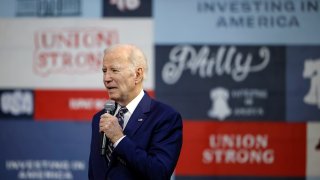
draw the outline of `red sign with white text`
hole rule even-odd
[[[305,176],[306,154],[306,123],[265,122],[225,122],[193,121],[184,121],[183,144],[182,150],[176,170],[176,175],[185,176],[212,176],[216,175],[257,176],[280,176],[292,177]]]
[[[77,120],[90,121],[95,113],[102,109],[105,103],[108,98],[108,93],[104,90],[35,90],[35,119],[40,121],[55,120]],[[146,91],[152,97],[154,97],[154,91]]]

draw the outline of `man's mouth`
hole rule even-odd
[[[117,88],[116,87],[107,87],[108,90],[112,90]]]

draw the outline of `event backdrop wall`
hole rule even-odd
[[[104,49],[116,43],[132,43],[142,48],[148,59],[149,71],[144,86],[150,95],[171,105],[182,114],[184,123],[182,151],[173,178],[178,180],[209,179],[235,180],[246,179],[295,179],[320,180],[320,0],[89,0],[0,0],[0,179],[87,179],[88,162],[91,133],[91,118],[95,112],[100,110],[108,97],[102,82],[101,63]]]

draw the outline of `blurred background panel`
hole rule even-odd
[[[179,161],[172,179],[183,180],[205,180],[209,179],[230,180],[254,180],[258,179],[293,180],[320,180],[320,37],[320,0],[131,0],[0,0],[0,179],[87,179],[88,163],[91,132],[91,117],[102,108],[108,97],[102,82],[101,64],[104,49],[116,43],[133,43],[143,49],[148,60],[149,70],[144,86],[148,94],[171,105],[181,113],[184,121],[184,141]]]

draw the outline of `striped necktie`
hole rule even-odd
[[[121,107],[118,112],[116,116],[118,119],[118,121],[122,129],[123,129],[124,119],[124,114],[129,110],[125,107]],[[108,165],[110,165],[112,153],[114,148],[113,149],[113,145],[111,141],[109,139],[108,144],[108,146],[106,152],[106,156],[108,160]]]
[[[126,107],[121,107],[119,110],[119,111],[116,116],[118,119],[118,121],[121,127],[123,128],[124,120],[124,114],[129,111],[128,110]]]

